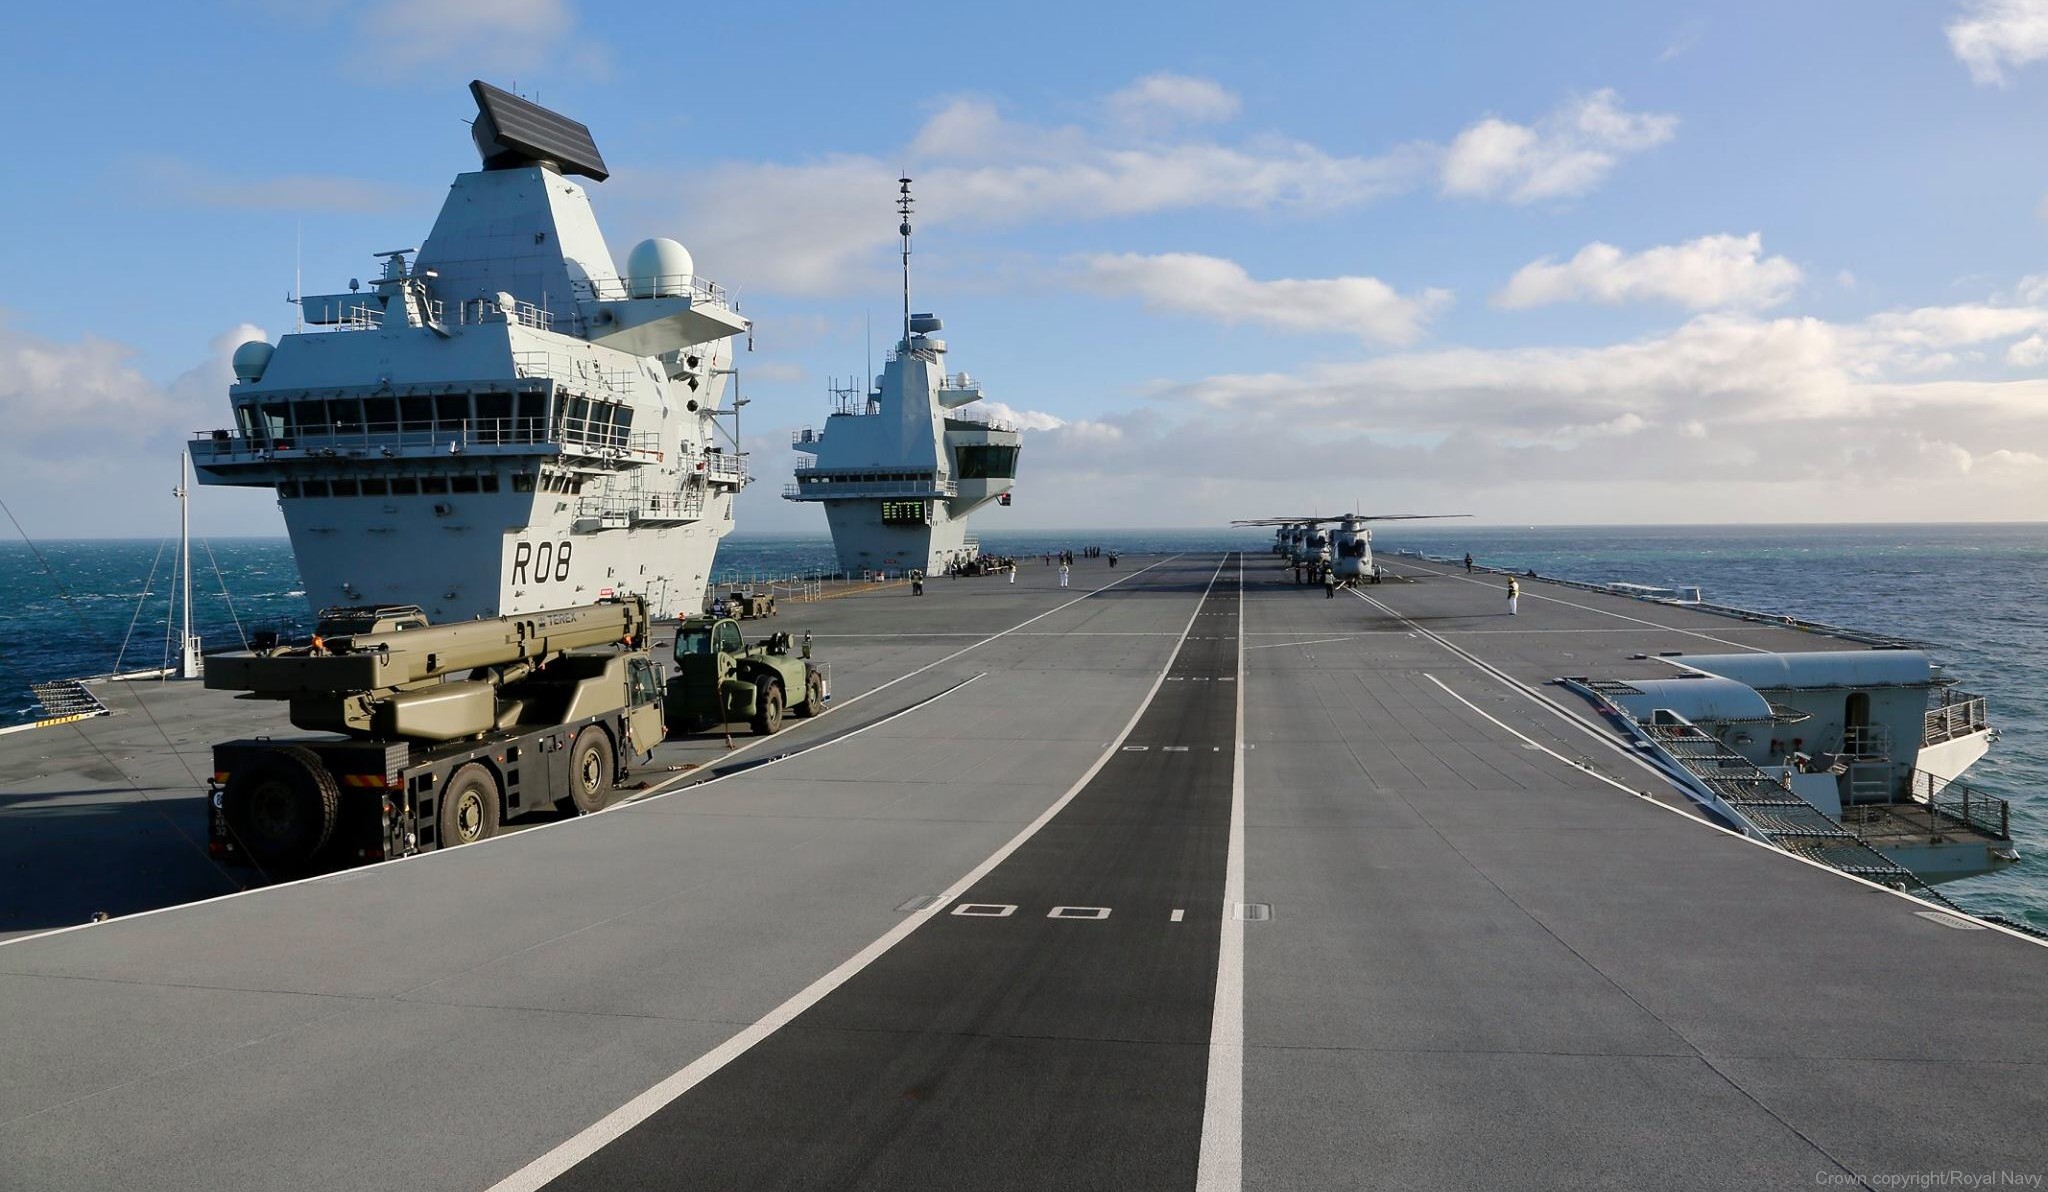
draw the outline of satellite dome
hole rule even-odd
[[[694,271],[693,258],[686,248],[674,239],[652,238],[639,243],[630,252],[627,265],[627,292],[631,298],[666,297],[685,294]]]
[[[263,340],[252,340],[240,344],[232,354],[232,367],[237,380],[244,383],[254,383],[261,379],[275,352],[274,346]]]

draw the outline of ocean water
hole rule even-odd
[[[1470,551],[1481,563],[1581,580],[1699,585],[1708,600],[1924,640],[1963,688],[1986,696],[2002,741],[1967,776],[1975,786],[2013,801],[2013,832],[2025,860],[1998,875],[1942,886],[1943,892],[1969,908],[2021,918],[2048,930],[2048,550],[2048,525],[1525,528],[1463,526],[1450,522],[1378,528],[1375,545],[1455,557]],[[26,685],[33,680],[160,667],[173,656],[165,625],[175,597],[168,575],[175,545],[146,539],[0,543],[0,723],[24,720],[34,707]],[[195,547],[194,615],[209,648],[233,648],[248,627],[304,628],[311,620],[288,544],[283,539],[217,539]],[[1029,556],[1096,545],[1133,553],[1242,549],[1265,552],[1271,531],[1100,530],[1085,532],[984,532],[985,552]],[[827,537],[736,534],[723,544],[713,573],[717,581],[827,573],[835,566]]]

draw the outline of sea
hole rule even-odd
[[[1469,551],[1484,565],[1584,581],[1699,586],[1712,602],[1922,640],[1962,688],[1985,696],[2001,741],[1966,776],[1973,786],[2012,801],[2012,831],[2024,860],[1998,874],[1942,885],[1942,892],[1968,909],[2016,918],[2048,931],[2048,603],[2048,524],[1713,527],[1489,527],[1429,522],[1375,529],[1375,547],[1457,558]],[[33,718],[32,681],[164,667],[174,658],[174,541],[101,539],[0,543],[0,724]],[[211,648],[234,648],[252,628],[305,629],[312,619],[285,539],[194,540],[193,605],[196,630]],[[1097,546],[1130,554],[1269,549],[1272,531],[1135,530],[981,532],[984,553],[1029,556]],[[722,544],[713,576],[719,584],[830,573],[835,565],[827,536],[733,534]]]

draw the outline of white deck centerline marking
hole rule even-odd
[[[1242,920],[1229,913],[1221,916],[1219,952],[1196,1187],[1199,1192],[1238,1192],[1242,1187],[1242,1119],[1244,1040],[1244,929]],[[1242,904],[1244,888],[1245,717],[1244,586],[1243,554],[1239,553],[1236,718],[1224,907]]]
[[[1179,922],[1183,921],[1185,912],[1183,908],[1175,908],[1170,915],[1170,921],[1175,922]]]
[[[488,1192],[535,1192],[643,1121],[754,1047],[844,984],[958,898],[1029,840],[1076,797],[1111,760],[1156,696],[1224,564],[1220,564],[1188,620],[1173,653],[1117,737],[1063,795],[1001,847],[949,887],[931,907],[909,914],[889,931],[723,1043],[492,1186]]]

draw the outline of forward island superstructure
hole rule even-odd
[[[905,275],[903,335],[872,385],[834,389],[834,407],[823,431],[807,428],[794,432],[792,446],[812,458],[800,461],[784,498],[824,504],[840,567],[849,574],[917,570],[935,574],[979,556],[979,542],[968,534],[968,517],[977,509],[998,499],[1006,504],[1014,482],[1021,439],[1019,427],[965,408],[984,398],[980,382],[964,372],[946,373],[942,320],[932,313],[912,313],[908,297],[910,179],[902,179],[899,206]]]
[[[436,621],[550,609],[636,593],[661,617],[698,611],[719,539],[730,529],[733,497],[747,479],[737,443],[717,421],[731,369],[731,339],[750,329],[724,291],[696,275],[690,253],[672,239],[637,244],[620,276],[578,176],[602,182],[609,174],[585,126],[480,81],[470,85],[480,111],[472,130],[483,168],[457,176],[427,241],[417,250],[384,251],[378,276],[343,293],[299,296],[307,331],[244,344],[235,354],[234,427],[200,434],[190,450],[201,483],[275,488],[312,607],[415,603]]]

